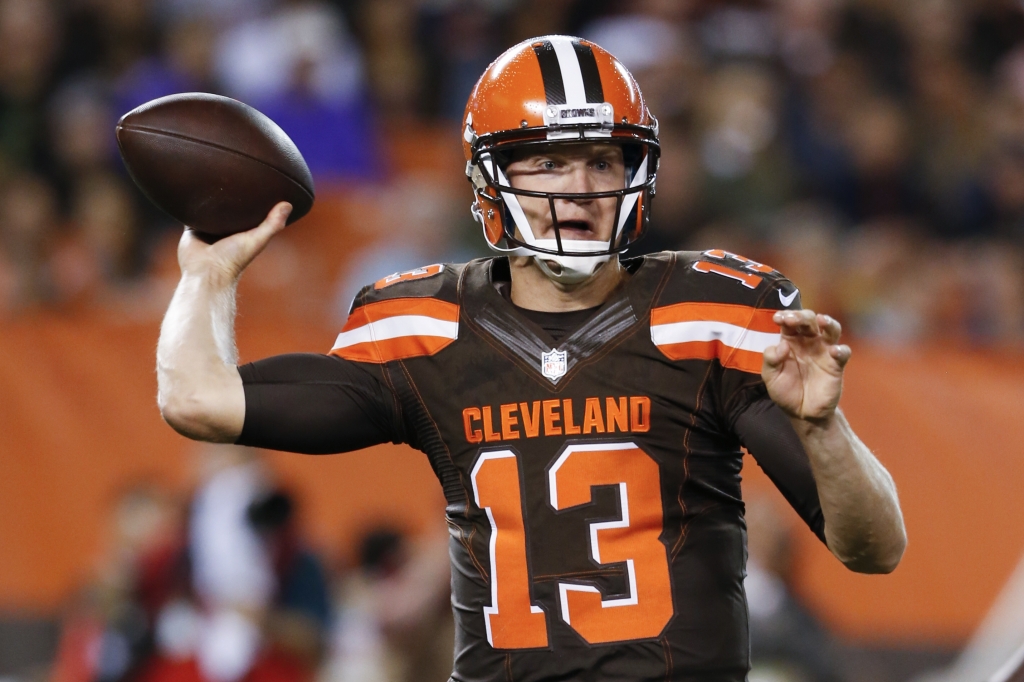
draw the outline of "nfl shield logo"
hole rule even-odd
[[[552,380],[557,380],[566,374],[567,370],[567,351],[552,350],[542,354],[542,374],[546,377]]]

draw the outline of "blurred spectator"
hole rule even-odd
[[[405,0],[374,0],[359,3],[358,15],[365,51],[369,84],[380,111],[386,112],[389,119],[405,122],[425,113],[424,99],[429,92],[426,86],[427,70],[423,56],[419,54],[417,28],[418,14],[415,3]]]
[[[7,164],[42,173],[47,169],[45,118],[42,114],[46,96],[52,83],[53,69],[61,37],[56,13],[49,0],[0,0],[0,156]]]
[[[688,112],[692,106],[699,84],[701,69],[700,57],[681,21],[686,9],[686,3],[658,0],[647,0],[631,4],[629,13],[601,17],[580,30],[583,37],[600,45],[618,57],[638,80],[649,107],[662,122],[670,122]]]
[[[50,177],[60,192],[62,206],[70,208],[71,197],[77,190],[76,185],[84,178],[92,174],[106,172],[117,158],[116,145],[111,124],[116,118],[108,100],[108,95],[101,81],[95,78],[83,77],[66,81],[56,90],[47,103],[49,127],[49,144],[53,161]]]
[[[1012,0],[980,0],[971,4],[972,13],[969,18],[968,63],[984,74],[989,74],[1005,55],[1024,40],[1024,10],[1019,3]]]
[[[436,112],[444,119],[457,122],[461,120],[469,96],[479,76],[502,51],[499,29],[499,11],[504,3],[475,0],[456,0],[433,8],[428,5],[423,17],[426,28],[428,57],[437,67]]]
[[[170,563],[171,570],[165,572],[152,623],[152,654],[139,669],[138,679],[147,682],[299,682],[310,679],[322,651],[322,634],[330,617],[325,577],[318,558],[302,546],[295,529],[292,500],[287,494],[271,488],[254,454],[242,448],[209,446],[202,451],[205,480],[196,492],[183,544]]]
[[[748,546],[747,573],[744,583],[748,605],[751,645],[751,682],[840,682],[844,679],[837,647],[825,628],[806,607],[802,605],[792,592],[791,529],[774,497],[756,496],[746,500],[746,516]]]
[[[205,92],[218,92],[219,86],[213,72],[213,53],[216,36],[216,30],[210,22],[200,18],[178,20],[168,25],[163,35],[162,48],[158,54],[138,60],[129,67],[114,84],[114,106],[118,117],[147,101],[171,94],[194,91]]]
[[[58,228],[58,207],[56,197],[50,186],[41,177],[25,174],[16,174],[0,185],[0,313],[13,312],[32,304],[52,300],[53,296],[51,277],[47,264],[50,248]]]
[[[109,523],[107,545],[98,563],[95,577],[66,617],[53,673],[53,682],[114,682],[131,679],[146,665],[153,650],[152,627],[157,608],[165,598],[166,576],[173,571],[174,558],[180,550],[181,532],[181,516],[171,497],[160,488],[149,485],[138,485],[128,489],[116,500]]]
[[[414,543],[396,529],[381,527],[368,532],[361,541],[358,569],[344,579],[340,590],[339,619],[332,638],[330,659],[319,682],[443,682],[450,677],[454,644],[454,626],[450,600],[450,570],[446,543],[444,537],[428,537]]]
[[[61,242],[51,262],[55,287],[61,301],[68,304],[84,301],[100,303],[119,288],[136,281],[141,263],[139,252],[140,245],[139,218],[134,202],[134,196],[120,176],[102,172],[87,176],[79,182],[72,197],[71,216],[72,231]],[[138,291],[132,290],[129,295],[138,295]]]
[[[318,179],[377,179],[381,170],[379,149],[376,144],[377,123],[372,117],[364,86],[363,59],[342,14],[329,4],[315,0],[288,0],[277,10],[265,17],[246,22],[226,32],[219,41],[216,54],[216,70],[228,93],[257,107],[273,119],[290,135],[304,155],[311,170]]]

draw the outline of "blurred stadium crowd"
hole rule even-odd
[[[38,677],[56,682],[325,682],[444,682],[451,670],[454,630],[449,596],[449,572],[445,538],[410,539],[399,529],[385,525],[367,528],[352,559],[336,564],[311,549],[303,537],[293,496],[279,486],[257,452],[234,446],[205,446],[197,454],[199,482],[189,500],[152,483],[130,485],[116,497],[91,579],[67,607],[51,670]]]
[[[663,156],[652,233],[643,249],[723,247],[771,263],[803,287],[805,304],[834,313],[857,335],[895,341],[949,338],[980,344],[1014,344],[1024,338],[1024,9],[1011,0],[608,0],[0,0],[0,309],[8,314],[35,306],[60,307],[83,301],[137,299],[173,243],[173,228],[138,196],[118,161],[112,126],[121,114],[149,99],[175,92],[203,89],[234,96],[263,110],[293,136],[314,171],[321,193],[369,186],[407,203],[440,202],[440,229],[412,214],[390,245],[428,241],[430,248],[408,253],[368,253],[358,268],[364,279],[418,264],[412,256],[463,257],[482,254],[466,209],[470,193],[421,183],[412,190],[389,161],[397,146],[443,140],[455,150],[463,103],[479,72],[508,45],[529,36],[558,32],[589,37],[618,55],[635,72],[662,126]],[[458,179],[458,160],[434,174]]]

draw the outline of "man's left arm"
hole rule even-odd
[[[810,461],[825,522],[825,538],[830,551],[850,569],[861,573],[889,573],[898,565],[906,545],[906,534],[895,485],[891,476],[857,436],[838,407],[844,369],[851,356],[850,347],[839,343],[841,328],[836,320],[809,310],[777,311],[773,319],[781,328],[781,342],[764,350],[762,376],[770,397],[786,413]]]

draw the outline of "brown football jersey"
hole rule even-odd
[[[799,308],[799,291],[770,267],[721,250],[700,253],[668,252],[627,261],[628,281],[578,328],[557,343],[507,299],[508,261],[497,257],[459,265],[435,265],[386,278],[361,290],[331,354],[366,368],[388,387],[403,433],[395,436],[426,453],[444,489],[451,536],[452,598],[457,624],[454,681],[476,682],[744,680],[748,669],[747,611],[743,583],[746,550],[740,480],[743,441],[736,426],[753,404],[771,410],[760,372],[763,349],[779,341],[774,311]],[[796,462],[769,473],[821,538],[820,510],[805,454],[799,449]]]

